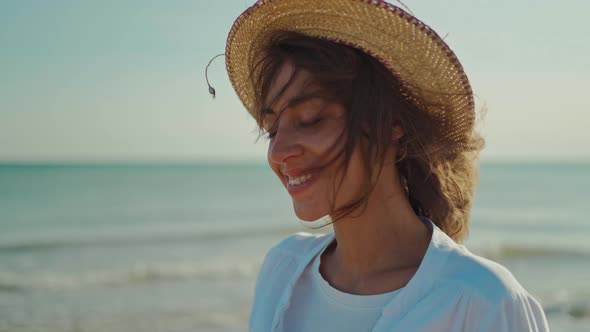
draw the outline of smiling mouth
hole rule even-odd
[[[304,174],[304,175],[293,177],[286,176],[286,179],[289,186],[293,186],[302,184],[306,182],[311,178],[311,174]]]

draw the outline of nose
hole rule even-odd
[[[278,129],[275,135],[270,142],[268,148],[268,159],[270,163],[278,164],[285,163],[288,159],[299,156],[303,154],[303,147],[297,134],[290,128],[284,127]]]

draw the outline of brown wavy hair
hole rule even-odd
[[[367,179],[376,179],[374,172],[383,170],[386,150],[392,143],[392,130],[397,124],[403,128],[404,134],[400,139],[395,165],[409,201],[416,214],[427,217],[457,242],[462,241],[468,232],[471,208],[477,182],[479,153],[484,146],[484,140],[475,129],[453,142],[442,140],[437,133],[438,121],[413,102],[403,84],[379,61],[362,51],[347,45],[296,33],[279,31],[270,40],[260,54],[255,54],[255,62],[250,76],[257,93],[255,116],[262,135],[265,131],[264,126],[265,107],[264,102],[274,78],[282,66],[288,61],[298,70],[305,70],[311,73],[314,85],[322,87],[316,93],[325,99],[330,99],[343,105],[346,110],[345,129],[341,136],[342,147],[332,161],[341,160],[340,166],[346,170],[355,146],[363,140],[362,158],[368,173]],[[333,203],[331,217],[334,222],[356,211],[363,211],[375,183],[368,181],[365,186],[363,195],[356,200],[336,210]],[[333,188],[338,190],[342,181]]]

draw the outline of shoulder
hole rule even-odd
[[[465,309],[465,318],[464,322],[467,330],[496,331],[532,331],[539,332],[548,331],[548,324],[542,307],[538,301],[531,295],[524,288],[507,268],[500,264],[472,253],[464,246],[455,244],[449,252],[438,281],[438,287],[448,290],[445,294],[453,293],[457,296],[455,304]]]
[[[465,246],[456,244],[449,252],[447,259],[441,274],[441,281],[449,283],[459,288],[470,295],[480,297],[488,301],[497,302],[501,302],[507,298],[514,297],[519,294],[523,294],[527,292],[510,271],[502,265],[496,262],[474,254],[468,250]]]
[[[333,233],[323,234],[313,234],[305,232],[298,232],[287,237],[272,247],[267,253],[264,259],[259,275],[259,279],[273,276],[274,278],[278,277],[281,272],[287,275],[294,273],[299,265],[303,264],[306,260],[310,260],[314,255],[328,241],[333,237]]]
[[[501,264],[473,253],[463,245],[457,243],[431,222],[433,229],[432,237],[430,246],[423,261],[426,265],[424,269],[430,274],[436,274],[433,287],[450,289],[456,294],[478,296],[490,301],[501,301],[507,297],[526,292],[511,272]]]
[[[313,234],[306,232],[298,232],[287,237],[274,246],[270,249],[268,255],[287,255],[297,257],[303,256],[309,253],[322,244],[332,238],[331,234]]]

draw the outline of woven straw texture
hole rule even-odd
[[[251,114],[255,114],[254,104],[256,93],[250,79],[252,67],[256,60],[254,57],[265,44],[274,31],[281,30],[293,31],[342,43],[358,48],[378,59],[398,77],[409,92],[409,98],[423,110],[431,114],[440,124],[437,135],[440,139],[459,145],[465,140],[473,128],[475,117],[473,95],[470,85],[461,65],[453,52],[431,28],[401,9],[384,1],[368,0],[260,0],[237,18],[228,36],[226,47],[226,66],[232,84],[242,102]]]

